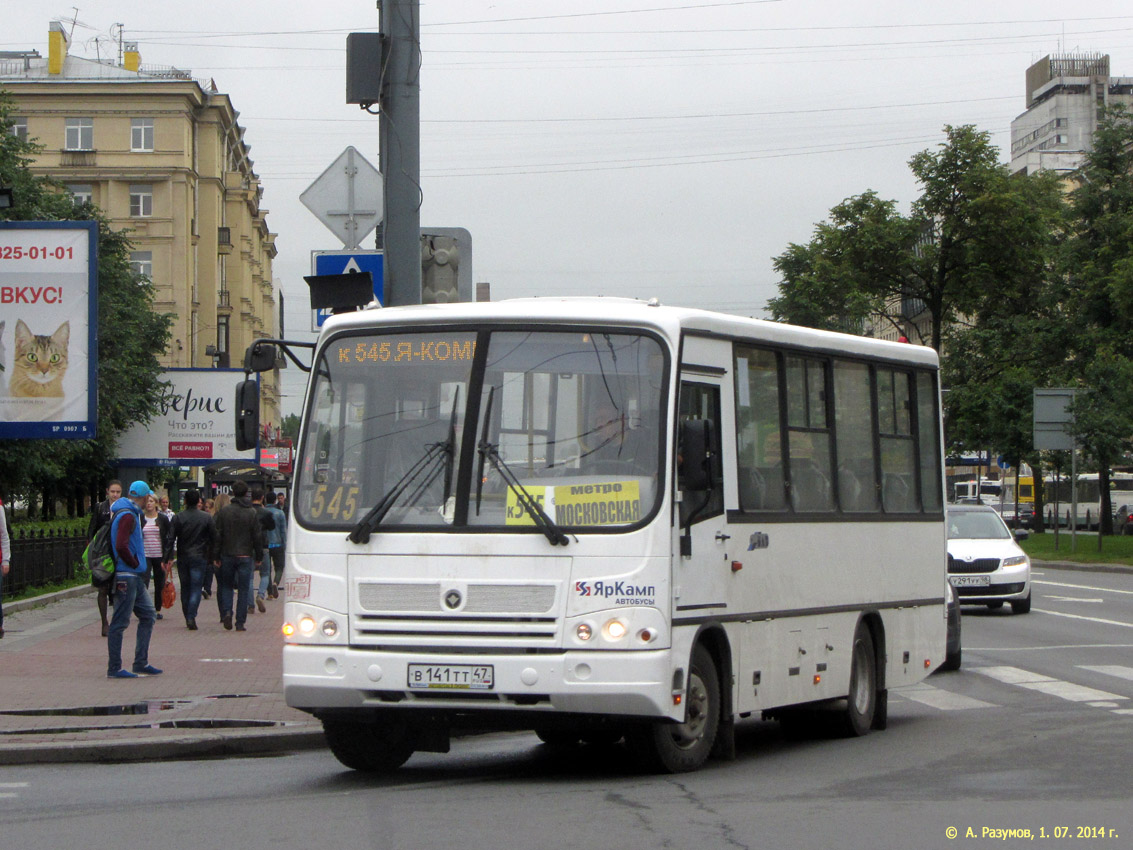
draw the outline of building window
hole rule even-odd
[[[218,358],[217,362],[217,366],[227,368],[229,364],[229,317],[221,315],[217,317],[217,341],[216,345]]]
[[[153,257],[152,252],[147,251],[130,252],[130,266],[135,275],[144,278],[148,281],[152,281],[153,271]]]
[[[93,141],[93,118],[67,118],[65,124],[65,149],[71,151],[87,151],[94,150]]]
[[[131,152],[152,152],[154,148],[154,122],[152,118],[133,118],[131,124]]]
[[[76,205],[88,204],[93,203],[93,188],[92,184],[66,184],[66,188],[71,194]]]
[[[11,131],[14,136],[21,140],[26,141],[28,137],[28,126],[26,117],[11,117]]]
[[[131,184],[129,188],[130,217],[147,217],[152,216],[153,198],[152,184]]]

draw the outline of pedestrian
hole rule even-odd
[[[274,515],[266,509],[263,503],[265,494],[262,486],[256,484],[251,489],[251,501],[256,510],[264,534],[265,546],[269,534],[273,533],[276,527]],[[255,604],[261,613],[266,612],[265,600],[270,581],[272,566],[268,551],[265,551],[262,558],[258,560],[255,566],[261,577],[255,597]],[[254,610],[249,604],[249,614]],[[248,600],[251,601],[251,593]]]
[[[144,581],[147,566],[142,532],[143,510],[147,499],[152,493],[145,481],[138,480],[131,484],[126,494],[112,504],[111,537],[115,568],[112,596],[114,609],[108,635],[108,678],[128,679],[141,675],[159,675],[163,671],[149,664],[148,651],[156,613]],[[131,672],[122,668],[121,653],[124,633],[129,624],[131,613],[138,619],[134,660]]]
[[[207,600],[211,598],[215,571],[213,559],[211,557],[206,564],[205,574],[202,585],[202,598]],[[215,519],[218,512],[224,506],[230,502],[230,496],[226,493],[220,493],[216,497],[206,500],[206,506],[205,510]]]
[[[212,560],[216,541],[216,528],[214,519],[210,514],[199,509],[200,492],[192,488],[185,495],[185,509],[173,517],[170,535],[177,547],[177,567],[181,589],[181,605],[187,629],[197,630],[196,619],[201,599],[206,564]]]
[[[278,587],[284,570],[287,523],[286,515],[277,505],[277,494],[269,491],[265,496],[265,509],[273,515],[275,523],[274,529],[266,534],[265,539],[272,568],[270,575],[270,582],[266,589],[267,595],[272,599],[278,598]],[[262,575],[260,592],[264,592],[264,580]]]
[[[122,497],[122,483],[117,479],[112,479],[106,489],[107,498],[92,511],[87,536],[88,542],[92,539],[99,528],[111,522],[111,506]],[[108,631],[108,611],[109,595],[113,582],[112,574],[103,583],[93,585],[97,588],[97,603],[101,620],[101,631],[102,637],[107,637]]]
[[[173,556],[170,535],[170,521],[158,508],[157,496],[151,494],[145,501],[142,532],[147,566],[145,583],[148,589],[151,574],[153,579],[154,593],[153,601],[157,610],[156,619],[164,619],[160,611],[165,583],[170,578]]]
[[[287,511],[286,503],[287,497],[286,491],[282,491],[276,494],[276,507],[286,515]]]
[[[214,565],[219,566],[217,593],[219,613],[225,629],[233,629],[233,590],[237,592],[235,611],[235,629],[244,632],[250,599],[251,579],[254,563],[263,558],[263,534],[258,516],[247,495],[248,489],[246,482],[236,481],[232,486],[232,501],[219,510],[216,517],[218,559],[214,557]]]
[[[7,524],[4,505],[0,499],[0,639],[4,638],[2,597],[3,587],[3,579],[10,572],[11,542]]]

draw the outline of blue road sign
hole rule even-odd
[[[379,251],[329,251],[313,252],[312,271],[313,275],[333,275],[368,272],[372,275],[374,296],[380,303],[384,303],[383,253]],[[314,310],[313,330],[320,329],[331,312],[327,309]]]

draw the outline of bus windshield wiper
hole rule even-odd
[[[497,446],[483,438],[477,446],[482,460],[487,459],[504,480],[508,487],[516,493],[517,500],[534,523],[552,544],[566,546],[569,542],[568,537],[546,513],[535,499],[523,486],[515,474],[499,454]]]
[[[451,467],[452,443],[447,441],[430,444],[425,452],[395,484],[382,497],[354,527],[348,536],[349,541],[360,544],[367,543],[371,534],[381,523],[389,511],[402,495],[420,478],[419,484],[406,502],[407,507],[414,505],[443,470]]]

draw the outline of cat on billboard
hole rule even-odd
[[[0,348],[0,437],[26,438],[81,438],[94,436],[96,334],[95,275],[93,222],[2,222],[0,228]]]

